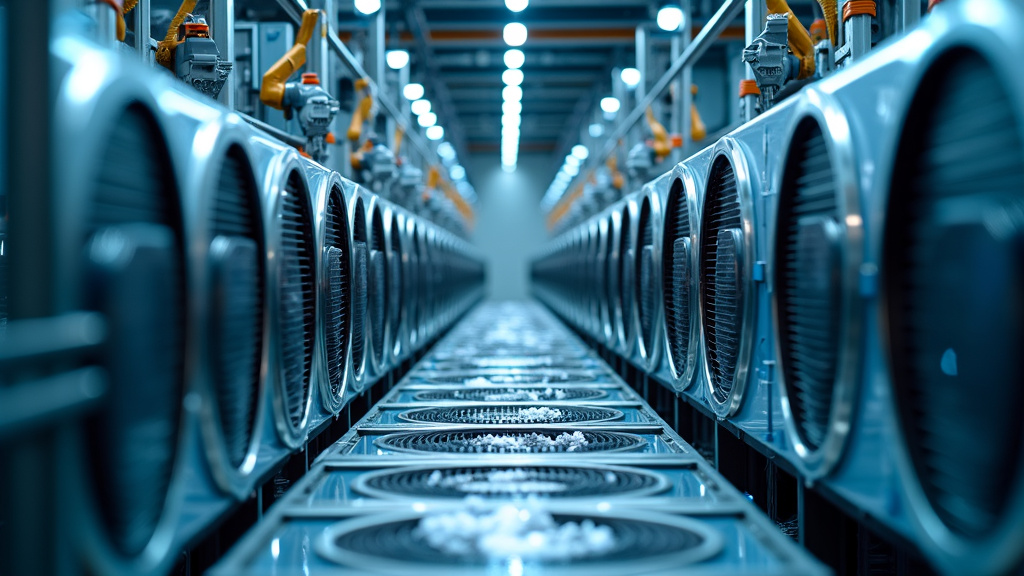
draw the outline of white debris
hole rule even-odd
[[[485,395],[484,400],[493,402],[538,401],[563,400],[568,396],[564,389],[553,389],[549,387],[543,390],[506,388],[505,390]]]
[[[476,386],[492,386],[493,384],[489,379],[482,377],[478,377],[465,381],[465,385]]]
[[[531,407],[501,412],[482,410],[470,411],[465,415],[466,419],[479,423],[527,424],[532,423],[546,423],[560,420],[563,415],[562,410],[546,407]]]
[[[609,471],[605,473],[605,479],[606,483],[611,484],[613,484],[617,482],[617,477],[613,472]]]
[[[612,550],[617,543],[611,527],[595,524],[590,518],[578,523],[570,521],[560,524],[536,502],[530,502],[524,507],[508,504],[492,510],[482,509],[479,501],[467,499],[466,510],[431,514],[421,519],[413,535],[425,540],[429,546],[446,554],[457,556],[480,555],[495,559],[517,557],[523,560],[561,562],[581,558],[600,556]]]
[[[523,494],[548,494],[565,491],[568,487],[562,482],[543,480],[537,480],[536,473],[520,468],[514,469],[493,469],[485,472],[465,473],[457,473],[441,478],[441,473],[435,470],[428,480],[428,485],[457,490],[469,494],[494,495]],[[437,482],[433,481],[437,474]]]
[[[515,435],[501,434],[497,435],[489,434],[464,440],[450,440],[449,442],[457,447],[469,452],[508,453],[568,452],[582,451],[589,443],[583,433],[579,431],[571,433],[564,432],[555,437],[540,433],[519,434]]]

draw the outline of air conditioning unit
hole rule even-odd
[[[613,243],[612,239],[613,231],[611,219],[605,211],[598,215],[598,254],[596,262],[595,276],[597,283],[599,314],[598,313],[599,326],[595,336],[600,343],[609,347],[613,342],[615,334],[613,325],[614,309],[612,303],[615,298],[612,281],[612,260]]]
[[[388,253],[387,262],[389,281],[389,320],[391,339],[391,347],[389,351],[389,361],[392,366],[396,366],[408,355],[409,347],[408,331],[409,323],[408,318],[407,279],[406,274],[408,255],[406,248],[408,244],[406,221],[407,217],[405,212],[396,206],[388,206],[385,215],[385,232],[388,238]]]
[[[350,191],[355,185],[334,173],[309,162],[308,169],[315,174],[314,187],[317,244],[319,251],[318,293],[320,314],[318,333],[317,362],[315,370],[319,383],[318,390],[321,406],[329,415],[337,414],[343,407],[350,378],[351,364],[349,360],[352,342],[352,280],[353,260],[352,239],[346,190]]]
[[[741,408],[751,372],[755,340],[759,292],[755,284],[754,271],[758,259],[754,215],[754,198],[758,190],[745,149],[737,139],[726,136],[715,145],[706,179],[699,230],[698,299],[703,347],[703,369],[707,402],[719,417],[734,416]]]
[[[672,171],[668,192],[663,197],[664,204],[661,231],[661,244],[660,273],[663,310],[664,357],[662,363],[661,380],[669,384],[670,388],[678,392],[690,391],[697,381],[702,353],[700,345],[700,321],[698,302],[698,267],[699,229],[702,192],[697,188],[704,183],[703,173],[698,173],[695,162],[678,164]]]
[[[360,187],[353,188],[348,196],[350,225],[352,233],[352,249],[351,316],[352,328],[350,362],[350,395],[359,395],[369,386],[371,366],[369,347],[369,282],[370,268],[368,212],[369,193]]]
[[[662,331],[664,324],[663,316],[662,267],[663,205],[672,182],[672,172],[669,172],[644,186],[638,199],[639,207],[637,222],[637,243],[634,250],[635,258],[634,267],[635,301],[634,306],[637,312],[637,363],[644,372],[653,373],[657,370],[661,356],[663,339]]]
[[[317,343],[318,317],[318,272],[319,260],[310,185],[303,162],[297,152],[270,139],[254,138],[253,142],[261,161],[258,165],[262,177],[268,248],[268,299],[271,317],[271,349],[268,374],[274,390],[273,402],[276,425],[281,441],[290,448],[298,447],[305,440],[314,387],[314,360]]]
[[[373,195],[367,204],[369,233],[367,259],[368,282],[367,287],[367,314],[369,333],[369,349],[370,369],[374,379],[387,372],[389,366],[391,339],[389,318],[391,303],[389,298],[390,282],[388,271],[388,239],[385,233],[384,218],[385,207],[382,200]]]
[[[637,325],[634,294],[635,288],[635,250],[637,239],[636,229],[638,208],[634,197],[628,197],[615,205],[615,211],[618,215],[618,233],[616,237],[617,245],[615,254],[617,277],[616,327],[618,342],[618,353],[628,359],[632,359],[637,346]]]
[[[893,45],[867,69],[879,83],[902,77],[910,88],[893,94],[891,130],[881,159],[871,214],[885,219],[870,221],[868,260],[878,265],[878,343],[882,361],[872,364],[870,376],[888,382],[898,440],[896,444],[900,474],[922,550],[945,573],[997,574],[1020,570],[1024,561],[1024,441],[1021,349],[1024,345],[1024,81],[1019,74],[1024,47],[1019,31],[1024,22],[1024,10],[1016,1],[982,0],[946,3],[935,8],[911,36]]]
[[[67,34],[53,38],[51,49],[55,86],[53,147],[61,168],[53,172],[55,221],[59,231],[53,249],[59,259],[53,270],[59,311],[88,310],[104,315],[106,340],[93,359],[106,375],[107,392],[98,410],[74,433],[68,458],[57,463],[64,476],[75,481],[58,483],[69,491],[70,509],[60,513],[62,518],[79,518],[71,535],[95,574],[147,574],[168,572],[176,556],[174,538],[183,502],[188,431],[195,415],[182,408],[187,385],[188,341],[198,331],[189,284],[188,236],[180,158],[172,156],[174,129],[159,108],[158,99],[168,86],[140,64],[120,59],[82,38]]]

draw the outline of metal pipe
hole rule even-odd
[[[615,142],[626,134],[629,129],[643,118],[646,108],[653,103],[655,99],[661,95],[676,76],[681,73],[684,67],[695,63],[710,47],[715,38],[725,29],[745,4],[744,0],[726,0],[719,9],[703,28],[687,49],[678,58],[674,59],[669,69],[658,81],[623,121],[618,124],[610,135],[597,162],[606,158],[614,151]],[[747,0],[753,2],[757,0]]]

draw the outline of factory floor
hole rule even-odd
[[[479,306],[458,324],[338,441],[322,452],[307,472],[212,570],[212,574],[588,574],[670,574],[682,569],[699,574],[825,574],[829,572],[729,482],[632,387],[545,308],[532,303],[490,303]]]

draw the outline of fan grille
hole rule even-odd
[[[404,276],[402,272],[402,260],[404,255],[398,218],[394,216],[392,218],[390,243],[391,253],[389,264],[390,289],[389,293],[391,304],[390,308],[391,324],[391,332],[394,343],[393,348],[396,354],[400,352],[402,344],[400,334],[401,329],[402,311],[406,305],[404,294],[406,289]]]
[[[1024,143],[1016,96],[1008,93],[992,66],[975,52],[954,49],[938,60],[923,80],[905,124],[891,184],[884,242],[883,275],[891,344],[892,376],[902,431],[918,479],[931,507],[951,531],[970,538],[981,538],[994,532],[1020,485],[1024,397],[1021,352],[1024,348],[1024,263]]]
[[[295,428],[300,427],[305,420],[311,388],[311,366],[315,329],[315,314],[314,245],[311,226],[312,221],[308,195],[301,175],[297,170],[288,174],[280,205],[281,242],[282,246],[280,304],[280,340],[285,410],[290,424]]]
[[[557,442],[560,435],[567,434],[566,430],[548,429],[526,430],[511,428],[446,431],[445,430],[388,434],[376,440],[377,447],[398,452],[427,453],[477,453],[500,454],[583,453],[601,453],[635,451],[645,448],[647,440],[635,434],[595,430],[584,430],[577,433],[582,435],[587,443]],[[480,443],[488,437],[509,437],[519,441],[516,448],[507,448],[491,443]],[[542,442],[531,442],[534,434],[543,436],[546,440]]]
[[[727,157],[719,156],[713,163],[706,195],[702,220],[700,273],[706,359],[710,374],[712,394],[718,403],[726,403],[732,394],[740,341],[739,330],[743,300],[741,265],[742,223],[737,184],[734,170]]]
[[[619,300],[621,315],[622,336],[625,340],[624,344],[629,345],[628,339],[633,336],[632,324],[633,308],[633,280],[630,265],[633,261],[634,251],[630,241],[631,230],[630,223],[630,212],[627,205],[622,212],[621,229],[619,241]]]
[[[533,371],[523,374],[504,374],[480,373],[465,375],[446,375],[427,378],[427,382],[441,384],[469,384],[478,379],[485,379],[491,384],[500,384],[504,385],[515,384],[562,384],[567,383],[590,382],[594,381],[594,376],[587,374],[575,374],[554,372],[542,373]]]
[[[840,273],[841,255],[835,179],[824,135],[816,120],[808,118],[797,129],[784,176],[779,205],[776,251],[780,277],[776,289],[782,366],[793,416],[801,440],[812,449],[820,449],[828,432],[836,381],[839,346]]]
[[[668,484],[664,477],[646,470],[601,466],[553,466],[527,465],[512,467],[459,467],[441,468],[430,466],[415,469],[389,470],[369,473],[359,477],[352,486],[356,491],[373,497],[390,498],[400,497],[460,499],[470,495],[488,498],[517,498],[529,496],[542,496],[550,498],[596,498],[614,496],[623,498],[649,496],[667,490]]]
[[[385,346],[385,336],[388,308],[388,281],[385,257],[386,248],[383,224],[380,209],[375,207],[372,213],[372,230],[371,247],[368,257],[370,280],[367,288],[368,294],[368,310],[370,314],[370,330],[373,347],[373,357],[377,365],[382,365],[386,355]]]
[[[365,352],[365,328],[367,307],[368,257],[365,216],[362,200],[357,198],[353,221],[353,272],[352,295],[352,331],[351,358],[356,371],[361,371],[364,362]]]
[[[350,253],[347,213],[342,190],[334,185],[329,194],[326,216],[325,255],[327,262],[328,278],[326,348],[329,387],[333,397],[340,398],[343,391],[346,360],[346,345],[350,340],[350,319],[349,315],[350,277],[349,263]]]
[[[683,527],[640,520],[615,517],[593,517],[580,514],[554,514],[553,518],[558,524],[592,522],[610,528],[614,536],[614,545],[610,550],[591,556],[565,561],[537,562],[536,567],[567,565],[592,564],[597,570],[605,563],[614,561],[628,562],[644,572],[644,564],[657,557],[688,552],[697,553],[696,558],[688,558],[689,563],[705,558],[716,550],[705,547],[698,551],[706,541],[706,535]],[[367,556],[366,563],[372,562],[373,558],[384,558],[405,563],[411,566],[450,566],[454,568],[479,567],[481,571],[494,566],[495,560],[476,550],[457,555],[444,553],[431,547],[417,531],[419,520],[413,519],[377,523],[331,534],[328,553],[332,558],[349,559],[354,555]]]
[[[169,489],[176,453],[184,372],[183,358],[186,310],[185,263],[181,213],[168,153],[161,131],[149,111],[134,103],[114,122],[107,138],[96,142],[101,148],[98,173],[92,189],[87,245],[101,243],[104,237],[132,238],[144,230],[154,241],[154,254],[148,268],[127,270],[121,278],[133,281],[130,286],[108,277],[106,285],[97,285],[97,279],[92,279],[88,305],[108,312],[108,347],[100,354],[110,379],[109,399],[87,425],[91,469],[99,514],[114,547],[125,556],[139,555],[155,533]],[[97,267],[94,257],[86,265]]]
[[[654,252],[654,226],[650,198],[645,196],[642,203],[639,220],[640,236],[636,263],[636,279],[639,290],[637,296],[637,301],[640,323],[641,338],[646,354],[650,355],[655,344],[655,324],[656,308],[655,304],[657,285],[654,276],[655,271]]]
[[[234,251],[220,253],[215,249],[211,250],[211,258],[223,276],[215,275],[213,292],[216,304],[213,316],[223,320],[213,327],[213,356],[212,365],[219,417],[229,460],[236,468],[243,464],[254,434],[263,345],[264,289],[265,281],[263,235],[259,204],[259,192],[248,160],[240,147],[234,146],[227,153],[220,171],[211,220],[213,242],[226,248],[234,241]],[[215,262],[219,254],[230,261]]]
[[[498,405],[463,407],[434,407],[411,410],[399,414],[400,419],[412,422],[428,423],[483,425],[551,424],[604,422],[621,419],[623,415],[621,411],[613,409],[581,406],[543,405]]]
[[[416,393],[414,397],[419,401],[469,401],[476,402],[499,401],[520,401],[541,400],[545,401],[560,400],[572,401],[601,399],[607,397],[607,392],[599,389],[585,388],[557,388],[537,386],[531,387],[495,387],[425,391]]]
[[[673,365],[680,374],[686,369],[691,335],[691,290],[689,274],[691,231],[687,198],[682,180],[676,180],[670,191],[664,225],[663,270],[662,274],[665,324],[669,351]]]

